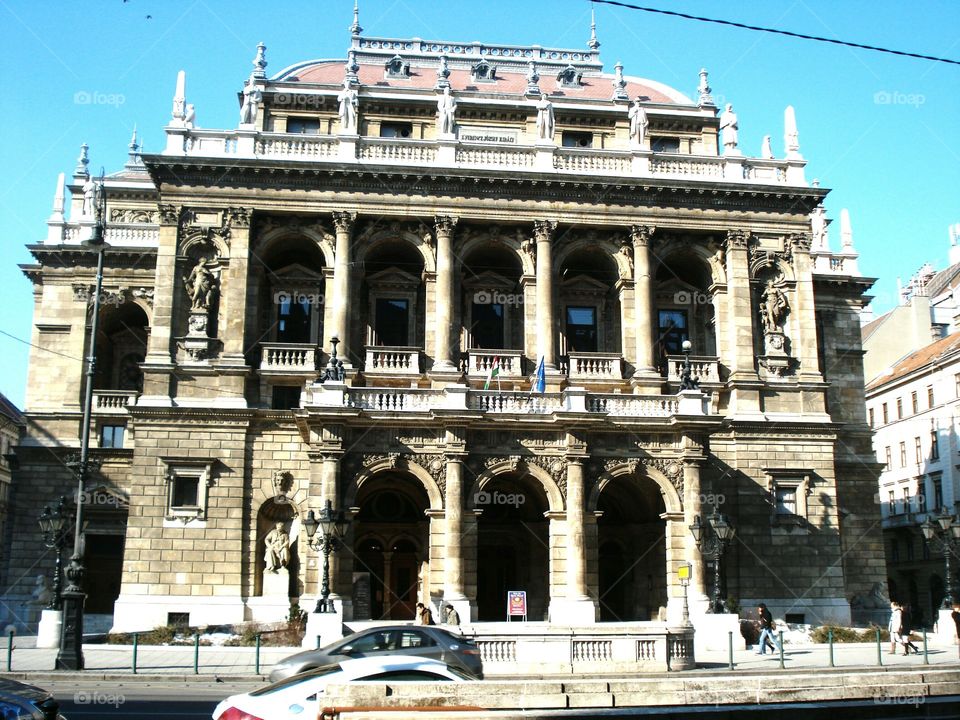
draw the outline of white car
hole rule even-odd
[[[316,718],[318,713],[318,701],[323,695],[328,684],[362,681],[383,682],[476,682],[474,678],[437,660],[413,656],[376,656],[367,658],[349,659],[302,673],[249,693],[230,696],[218,705],[212,715],[213,720],[299,720]]]

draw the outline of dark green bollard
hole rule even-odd
[[[734,660],[733,637],[733,633],[731,630],[728,634],[728,654],[729,660],[728,669],[733,671],[734,667]]]
[[[828,629],[828,639],[829,661],[829,667],[835,667],[834,659],[834,655],[833,638],[832,629]]]
[[[260,675],[260,662],[261,640],[261,634],[257,633],[256,637],[255,654],[255,673]]]
[[[6,668],[7,672],[11,672],[12,660],[13,648],[14,636],[15,632],[12,628],[9,632],[8,639],[7,657]]]
[[[200,639],[199,634],[195,634],[194,653],[194,674],[199,674],[199,657]]]
[[[878,666],[882,666],[882,658],[881,635],[881,631],[879,627],[876,627],[877,661]]]
[[[138,633],[133,633],[132,663],[132,673],[137,675],[138,645]]]
[[[923,664],[927,665],[929,664],[928,655],[927,632],[925,628],[923,630],[923,655],[924,657]]]
[[[779,665],[780,669],[784,669],[785,665],[784,664],[783,636],[783,632],[781,629],[778,633],[779,643]]]

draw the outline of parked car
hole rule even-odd
[[[482,664],[479,648],[470,640],[437,626],[401,626],[395,625],[374,627],[348,636],[322,648],[297,653],[282,660],[274,666],[269,676],[270,680],[275,682],[312,668],[334,664],[348,658],[356,658],[383,655],[412,655],[439,660],[473,676],[478,679],[482,679]]]
[[[440,661],[422,657],[393,655],[345,660],[298,674],[249,693],[230,696],[218,705],[212,715],[213,720],[301,720],[318,717],[318,699],[322,697],[328,684],[366,681],[401,682],[474,682],[474,677]]]
[[[66,720],[59,712],[59,705],[49,692],[38,687],[7,679],[0,679],[0,718],[7,720]]]

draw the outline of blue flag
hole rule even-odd
[[[545,393],[545,364],[544,357],[541,356],[538,363],[530,393]]]

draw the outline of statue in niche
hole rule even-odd
[[[629,243],[625,242],[620,244],[619,252],[624,258],[628,268],[627,273],[623,276],[626,278],[632,278],[634,274],[634,261],[632,249]]]
[[[455,126],[455,115],[457,107],[456,99],[451,95],[449,87],[445,87],[442,94],[438,99],[438,122],[439,134],[444,135],[453,135]]]
[[[283,522],[276,522],[273,530],[268,533],[265,539],[265,571],[276,573],[282,568],[287,568],[290,560],[290,548],[289,536],[285,530]]]
[[[547,95],[544,92],[536,106],[538,111],[536,125],[539,140],[553,140],[555,121],[553,105],[549,100]]]
[[[761,305],[760,310],[762,325],[764,333],[782,333],[784,320],[789,308],[787,297],[780,284],[771,279],[767,281],[766,285],[761,294]]]
[[[642,145],[645,141],[647,130],[649,123],[646,113],[640,103],[640,99],[636,98],[628,113],[630,125],[629,133],[631,141],[638,145]]]
[[[217,290],[217,279],[207,267],[205,259],[200,258],[188,276],[184,280],[185,286],[190,299],[192,312],[200,312],[209,310]]]
[[[345,79],[343,88],[337,97],[339,105],[339,115],[341,128],[341,132],[356,132],[357,126],[357,115],[359,102],[357,91],[352,87],[349,78]]]

